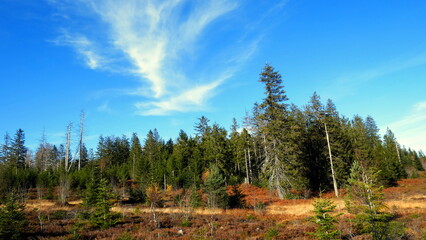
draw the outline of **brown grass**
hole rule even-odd
[[[247,209],[209,209],[205,208],[185,209],[177,207],[171,203],[166,205],[172,207],[160,208],[155,208],[156,216],[155,222],[150,208],[143,205],[116,204],[112,210],[123,214],[123,219],[114,227],[104,230],[88,228],[81,232],[82,239],[115,239],[127,232],[136,239],[263,239],[271,229],[276,229],[280,235],[276,239],[312,239],[305,234],[315,229],[314,224],[306,221],[306,217],[311,216],[313,208],[312,204],[314,199],[279,200],[273,192],[247,184],[242,184],[239,189],[246,195]],[[405,223],[407,239],[420,239],[426,227],[426,179],[408,179],[398,182],[398,186],[385,189],[385,202],[391,211],[397,214],[397,221]],[[45,200],[28,200],[26,207],[30,222],[29,233],[31,237],[39,239],[63,239],[70,238],[75,215],[79,210],[81,200],[69,202],[65,207],[53,201]],[[332,199],[337,206],[337,211],[345,214],[340,217],[339,226],[345,234],[349,233],[350,225],[348,220],[351,216],[345,212],[344,198],[335,198],[331,192],[322,196]],[[68,213],[65,219],[55,219],[53,213],[58,210],[64,210]],[[254,207],[261,202],[266,207],[260,211]],[[47,216],[43,221],[43,229],[40,225],[39,215]],[[190,226],[181,224],[186,218]],[[177,192],[170,192],[166,193],[171,195]],[[355,239],[363,239],[361,235]]]

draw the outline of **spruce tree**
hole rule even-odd
[[[95,203],[93,204],[93,208],[90,215],[90,219],[91,223],[100,228],[105,229],[110,227],[116,224],[119,220],[119,215],[110,211],[112,204],[111,200],[113,196],[109,187],[108,182],[105,178],[102,178],[99,183],[98,188],[97,186],[96,193],[97,193]]]
[[[25,218],[24,205],[19,203],[16,195],[9,193],[6,202],[0,206],[0,239],[4,239],[17,240],[24,239],[26,227],[27,227],[28,223]]]
[[[291,180],[291,170],[289,162],[289,144],[288,137],[289,131],[287,101],[288,99],[283,88],[281,75],[271,66],[267,64],[261,72],[259,82],[264,83],[265,93],[266,96],[261,104],[259,104],[256,110],[257,114],[255,120],[259,133],[263,139],[264,155],[262,169],[264,174],[267,179],[269,187],[277,190],[279,197],[283,198],[288,195],[293,184]]]
[[[203,189],[203,193],[204,191],[207,195],[207,201],[208,199],[207,205],[212,208],[221,207],[223,208],[227,206],[228,198],[227,192],[226,191],[225,180],[222,173],[220,171],[218,167],[213,164],[212,164],[209,170],[209,172],[207,177],[204,182]]]
[[[340,232],[335,225],[337,222],[337,217],[341,214],[332,214],[335,210],[336,206],[330,199],[319,198],[313,203],[315,216],[311,217],[309,220],[317,225],[316,231],[308,234],[313,235],[316,239],[325,240],[332,240],[339,239]]]
[[[348,212],[355,215],[356,218],[352,219],[359,234],[367,233],[371,234],[373,240],[396,239],[394,235],[401,235],[404,231],[400,224],[391,221],[393,217],[392,214],[385,212],[386,207],[383,200],[382,186],[378,186],[378,177],[379,171],[376,171],[372,168],[367,168],[362,162],[354,161],[351,170],[349,184],[347,188],[346,205]]]
[[[130,175],[133,179],[136,179],[137,177],[137,166],[141,164],[142,158],[142,149],[139,138],[138,137],[136,133],[133,133],[132,136],[128,162],[129,162],[131,166]]]
[[[321,103],[319,95],[317,95],[315,91],[308,104],[305,107],[305,114],[307,118],[307,137],[306,141],[307,159],[310,167],[308,176],[309,176],[311,188],[317,191],[321,189],[330,189],[331,184],[331,174],[329,174],[330,165],[327,157],[328,153],[326,134],[324,126],[325,117],[323,104]]]
[[[143,147],[142,164],[139,168],[141,175],[140,175],[144,180],[146,186],[156,183],[160,186],[167,187],[163,185],[164,183],[164,177],[166,173],[166,161],[168,157],[164,142],[159,135],[156,129],[149,131]]]
[[[24,168],[25,166],[25,161],[27,150],[25,146],[25,135],[23,130],[22,129],[18,129],[11,143],[9,159],[8,160],[10,165],[14,168],[16,173],[17,173],[18,169],[20,168]]]
[[[378,167],[381,171],[379,177],[382,183],[383,184],[388,186],[393,184],[397,181],[407,176],[404,167],[402,163],[401,158],[398,147],[395,137],[393,133],[389,128],[383,138],[383,148],[380,161],[378,164]]]

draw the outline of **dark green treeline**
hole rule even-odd
[[[76,155],[65,144],[57,146],[42,141],[35,153],[31,154],[25,146],[25,133],[20,129],[11,138],[7,133],[0,150],[0,195],[12,191],[24,192],[31,188],[37,188],[39,196],[45,198],[56,198],[55,194],[64,194],[60,198],[67,197],[66,189],[81,193],[100,177],[108,179],[110,183],[121,190],[117,193],[123,196],[135,194],[135,185],[141,192],[153,185],[163,188],[173,188],[202,189],[207,175],[214,169],[214,173],[223,179],[223,184],[230,185],[248,183],[276,190],[280,197],[307,197],[316,192],[321,191],[333,190],[333,175],[338,188],[343,188],[348,180],[350,167],[355,160],[367,167],[379,170],[380,183],[387,186],[402,178],[415,176],[418,170],[423,170],[421,160],[425,155],[399,145],[389,128],[383,138],[379,134],[379,130],[371,116],[364,118],[357,115],[350,119],[340,115],[332,101],[322,102],[316,92],[305,106],[301,107],[290,104],[284,88],[282,76],[271,66],[267,64],[262,70],[259,80],[264,86],[265,97],[255,104],[252,110],[239,124],[235,118],[229,129],[212,122],[202,115],[194,125],[196,132],[195,136],[190,136],[181,129],[175,140],[163,140],[155,128],[142,138],[135,133],[131,137],[101,136],[96,151],[89,150],[83,145],[77,149],[82,152]],[[81,169],[77,169],[77,161],[80,161]]]

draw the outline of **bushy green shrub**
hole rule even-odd
[[[112,200],[114,197],[109,187],[108,182],[104,177],[97,183],[92,186],[87,188],[86,193],[86,197],[83,202],[84,207],[85,205],[85,210],[78,215],[78,220],[75,226],[78,226],[76,233],[82,229],[86,226],[90,226],[102,229],[105,229],[115,225],[120,219],[120,214],[114,213],[110,211],[113,204]]]
[[[219,169],[216,165],[212,165],[210,168],[210,172],[207,178],[205,179],[203,189],[204,192],[207,193],[207,206],[213,208],[218,207],[225,208],[228,202],[228,196],[226,191],[225,180],[225,179]]]
[[[4,206],[0,207],[0,239],[17,240],[24,239],[25,233],[25,229],[28,224],[25,218],[24,205],[18,203],[17,198],[13,195],[9,196],[4,205]]]
[[[279,236],[279,232],[278,229],[274,228],[270,228],[272,229],[269,229],[265,236],[265,239],[275,239]]]
[[[339,215],[331,215],[336,207],[330,199],[319,198],[313,203],[315,216],[311,217],[309,220],[317,225],[316,232],[308,233],[318,239],[324,240],[328,240],[341,239],[337,236],[340,234],[335,225],[337,221],[336,217]]]
[[[382,186],[378,186],[378,176],[380,172],[373,169],[364,167],[357,161],[355,161],[351,169],[349,184],[347,188],[347,194],[346,205],[348,212],[355,215],[355,217],[352,221],[355,225],[355,229],[361,234],[370,233],[373,240],[377,240],[398,239],[393,237],[399,236],[400,237],[405,235],[403,224],[393,221],[394,215],[385,211],[387,208],[384,203],[383,198]]]

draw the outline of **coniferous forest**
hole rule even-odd
[[[67,125],[66,142],[57,146],[46,142],[43,137],[37,149],[29,150],[25,144],[25,132],[21,129],[10,135],[6,133],[0,147],[0,195],[3,206],[11,206],[10,211],[5,208],[1,210],[0,228],[4,228],[5,217],[14,212],[19,213],[27,199],[47,199],[64,206],[75,200],[82,200],[82,211],[71,217],[74,225],[66,231],[75,238],[86,239],[81,232],[90,221],[89,227],[107,229],[124,221],[117,215],[109,211],[115,204],[143,204],[152,209],[166,206],[165,192],[177,191],[190,193],[191,207],[221,208],[226,209],[246,206],[239,186],[248,185],[269,191],[271,195],[281,199],[309,199],[327,193],[339,198],[343,197],[356,186],[356,174],[360,174],[364,187],[373,182],[379,194],[382,187],[396,187],[400,179],[415,178],[424,170],[422,164],[426,159],[425,155],[399,143],[389,128],[382,137],[372,116],[342,116],[331,99],[325,100],[315,93],[303,107],[292,104],[285,89],[285,79],[273,66],[267,65],[260,71],[259,80],[263,86],[264,98],[253,104],[252,110],[242,119],[233,119],[233,126],[222,126],[203,116],[194,120],[195,135],[190,135],[180,129],[175,139],[163,139],[155,128],[144,135],[135,133],[130,136],[100,136],[96,149],[87,149],[84,142],[84,112],[80,126],[80,139],[70,139],[71,125]],[[26,234],[12,229],[0,233],[13,239],[19,239]],[[374,215],[374,222],[390,222],[390,216]],[[277,238],[281,234],[270,229],[262,237]],[[318,233],[309,236],[319,239],[336,239],[336,234],[329,238]],[[205,235],[215,239],[220,237],[208,228]],[[379,237],[384,235],[372,232],[373,239],[391,239]],[[76,149],[70,147],[70,141],[79,142]],[[167,224],[154,216],[160,227]],[[49,221],[39,216],[39,223]],[[371,177],[375,181],[368,182],[365,177]],[[17,223],[23,217],[15,215]],[[42,231],[32,234],[43,236]],[[190,226],[190,217],[187,221]]]

